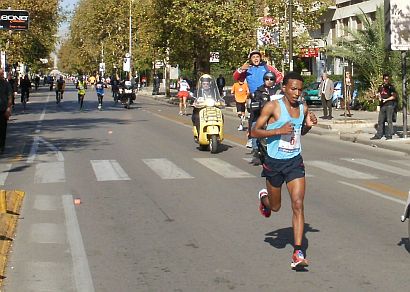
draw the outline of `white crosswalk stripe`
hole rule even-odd
[[[195,158],[193,159],[208,168],[220,175],[226,178],[246,178],[255,177],[255,176],[244,171],[233,165],[218,158]]]
[[[152,170],[159,176],[163,179],[189,179],[193,178],[192,176],[167,159],[163,158],[158,158],[160,159],[143,159],[143,162]]]
[[[410,167],[410,161],[408,160],[391,160],[391,162],[402,165],[408,168]]]
[[[12,166],[12,164],[0,164],[0,185],[4,185],[7,178],[9,172]]]
[[[90,160],[95,175],[97,179],[97,181],[111,181],[126,180],[130,180],[130,179],[126,173],[120,165],[116,160]]]
[[[40,163],[36,164],[36,167],[34,179],[34,183],[40,184],[41,183],[50,183],[65,182],[64,162],[46,162],[44,163]]]
[[[337,165],[333,163],[322,161],[305,161],[305,163],[308,167],[312,166],[318,168],[319,168],[327,172],[333,173],[340,176],[351,179],[375,179],[378,177],[373,176],[373,175],[354,170],[354,169],[349,168]]]
[[[399,175],[409,177],[410,175],[410,170],[405,170],[401,168],[393,166],[388,165],[384,163],[381,163],[366,159],[360,159],[356,158],[352,159],[346,158],[341,158],[341,160],[343,160],[357,164],[362,165],[379,170]]]

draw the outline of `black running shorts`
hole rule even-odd
[[[265,157],[265,159],[261,176],[266,178],[272,186],[277,187],[281,187],[284,182],[288,183],[289,182],[295,179],[305,177],[305,169],[302,156],[300,154],[290,159],[274,159],[268,156]]]

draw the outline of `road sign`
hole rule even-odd
[[[0,29],[7,30],[27,30],[29,26],[29,12],[25,10],[11,10],[7,9],[9,10],[0,10]]]
[[[409,16],[410,9],[408,5],[408,0],[384,0],[385,27],[385,41],[388,49],[400,51],[405,51],[410,50],[410,20]]]
[[[212,63],[219,63],[219,52],[210,52],[210,58],[209,62]]]

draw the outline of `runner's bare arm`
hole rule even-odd
[[[312,127],[312,126],[317,124],[317,119],[316,115],[312,112],[309,112],[306,102],[304,102],[304,119],[301,134],[303,135],[307,134]]]

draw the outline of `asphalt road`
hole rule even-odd
[[[407,238],[407,225],[399,221],[409,189],[410,158],[400,153],[371,148],[313,134],[303,137],[303,151],[308,177],[305,205],[306,220],[304,244],[310,265],[304,273],[290,270],[290,259],[293,241],[290,202],[287,192],[283,187],[282,209],[267,219],[259,215],[257,193],[264,184],[259,167],[249,164],[250,154],[244,145],[246,141],[245,132],[237,132],[237,118],[226,115],[226,137],[221,152],[214,155],[198,149],[192,138],[190,116],[178,116],[178,107],[140,96],[130,111],[115,105],[107,92],[103,111],[98,111],[95,91],[89,90],[86,96],[85,111],[79,112],[75,91],[67,91],[61,104],[55,105],[53,92],[43,90],[33,95],[25,113],[16,105],[15,114],[9,125],[7,153],[0,158],[2,188],[24,190],[26,195],[5,279],[5,291],[322,291],[407,291],[410,283],[410,244]],[[80,199],[82,204],[74,204],[74,199]]]

